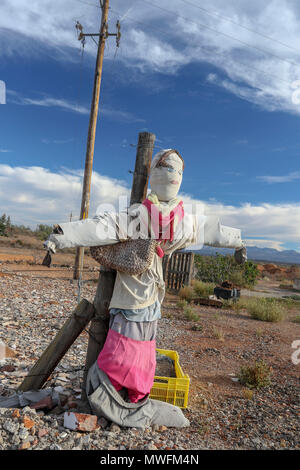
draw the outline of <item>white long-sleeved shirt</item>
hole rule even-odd
[[[87,219],[74,222],[59,224],[63,231],[63,235],[51,235],[51,240],[55,242],[56,246],[61,249],[69,247],[109,245],[132,238],[128,233],[126,223],[122,225],[121,220],[126,220],[127,216],[129,221],[133,220],[137,207],[141,212],[142,220],[148,220],[148,215],[146,207],[139,205],[134,205],[129,208],[128,214],[124,212],[121,214],[105,213],[92,219]],[[173,242],[167,241],[163,247],[165,254],[170,254],[177,250],[187,248],[196,250],[201,249],[203,245],[207,245],[216,247],[239,248],[243,246],[240,229],[222,226],[218,218],[191,214],[185,214],[182,221],[174,225],[174,238]],[[137,275],[131,275],[117,271],[114,289],[109,308],[136,309],[148,307],[158,300],[161,304],[165,294],[165,286],[163,278],[162,258],[155,254],[151,265],[144,273]]]

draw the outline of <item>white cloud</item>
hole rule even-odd
[[[59,144],[57,145],[69,143],[73,141],[74,140],[73,138],[60,140],[51,140],[46,138],[42,138],[44,139],[41,139],[41,142],[48,145],[49,144]]]
[[[5,212],[11,216],[13,223],[29,225],[34,226],[39,223],[46,223],[50,224],[67,221],[71,212],[75,216],[79,215],[82,186],[82,171],[72,171],[64,168],[58,173],[42,167],[16,167],[0,164],[0,214]],[[250,240],[251,245],[254,239],[256,246],[264,246],[282,249],[285,243],[299,244],[300,235],[300,204],[268,204],[254,205],[249,203],[238,206],[226,205],[214,200],[210,201],[197,200],[190,196],[183,194],[182,196],[185,204],[198,204],[198,208],[205,214],[219,216],[223,225],[240,228],[244,239]],[[117,205],[119,196],[125,196],[130,197],[130,190],[124,182],[93,172],[91,195],[90,217],[94,215],[99,204],[104,203]]]
[[[118,59],[131,68],[131,75],[140,72],[176,73],[180,67],[192,63],[201,63],[210,64],[218,69],[218,73],[210,74],[208,78],[213,83],[244,99],[270,111],[278,110],[300,114],[300,105],[292,102],[292,95],[299,92],[291,87],[300,77],[299,53],[300,49],[300,3],[290,0],[266,0],[262,9],[261,0],[244,1],[228,0],[224,11],[224,0],[203,0],[200,7],[195,0],[186,3],[182,0],[166,0],[143,2],[132,0],[125,5],[123,0],[115,0],[110,11],[110,30],[114,31],[115,19],[124,17],[121,23],[122,37]],[[79,44],[77,40],[74,26],[77,19],[84,25],[84,31],[98,31],[101,13],[97,1],[60,0],[30,0],[3,0],[1,6],[0,27],[1,49],[0,54],[29,56],[43,54],[46,48],[48,52],[65,61],[79,60]],[[112,59],[114,52],[113,38],[109,38],[110,47],[106,49],[106,59]],[[85,50],[90,55],[95,55],[96,49],[92,41],[88,39]],[[203,9],[219,14],[208,15]],[[256,34],[250,30],[259,31],[261,35]],[[234,21],[227,21],[224,16]]]
[[[6,149],[0,149],[0,153],[8,153],[12,152],[12,150]]]
[[[83,106],[68,100],[46,96],[38,99],[36,98],[30,98],[21,96],[20,94],[13,90],[9,90],[8,95],[10,96],[9,101],[11,103],[26,106],[56,107],[64,110],[86,115],[90,115],[90,108],[87,106]],[[101,115],[102,115],[110,119],[129,123],[134,122],[145,122],[145,120],[134,116],[132,113],[120,110],[113,109],[106,106],[101,106]]]
[[[8,214],[12,217],[13,223],[34,226],[39,223],[47,223],[51,224],[68,220],[71,212],[75,217],[79,215],[81,202],[82,184],[82,178],[83,172],[63,169],[58,174],[42,167],[16,167],[0,164],[0,212]],[[94,215],[99,202],[114,204],[117,200],[118,196],[131,193],[124,182],[103,176],[96,172],[93,172],[91,191],[91,198],[90,215]]]
[[[270,240],[262,239],[245,239],[246,245],[250,247],[251,247],[270,248],[275,249],[279,251],[283,251],[284,249],[283,244],[285,244],[281,241]]]
[[[272,240],[281,243],[299,243],[300,235],[300,203],[280,204],[263,203],[258,205],[247,203],[236,206],[226,205],[220,202],[215,201],[211,202],[197,200],[187,195],[183,195],[183,199],[185,203],[196,203],[202,205],[203,211],[206,215],[212,215],[219,216],[223,224],[229,226],[241,229],[243,238],[247,239],[251,238],[256,239]]]

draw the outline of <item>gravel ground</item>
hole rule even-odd
[[[0,409],[0,449],[103,449],[112,450],[143,449],[148,450],[193,449],[300,449],[298,367],[290,362],[290,345],[293,340],[300,339],[299,326],[290,322],[267,325],[251,320],[244,315],[239,315],[204,307],[196,307],[204,331],[197,331],[190,328],[195,324],[184,319],[176,307],[176,298],[168,295],[165,302],[157,339],[157,347],[179,351],[182,368],[191,378],[188,410],[183,411],[192,424],[189,428],[179,430],[162,427],[147,428],[143,431],[123,428],[108,422],[103,418],[98,419],[98,427],[95,432],[81,433],[63,428],[63,412],[70,409],[80,411],[79,399],[88,338],[87,332],[83,332],[65,356],[47,383],[47,387],[61,386],[65,395],[70,398],[64,407],[57,407],[47,413],[26,408],[20,410]],[[10,275],[3,266],[0,281],[0,338],[16,355],[0,361],[0,395],[7,396],[12,394],[68,317],[77,304],[77,284],[65,279],[38,278],[33,274]],[[258,356],[269,359],[274,370],[272,386],[254,394],[253,399],[245,398],[242,385],[237,383],[236,374],[239,367]],[[82,288],[82,296],[92,302],[96,289],[96,282],[85,282]],[[225,340],[215,332],[222,330]],[[254,333],[260,328],[264,329],[259,335]],[[33,422],[30,428],[26,427],[28,420]]]

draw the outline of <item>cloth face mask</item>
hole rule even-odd
[[[181,185],[182,180],[183,164],[181,159],[175,154],[171,154],[164,162],[164,166],[159,166],[151,169],[150,176],[150,183],[151,189],[157,196],[160,201],[169,201],[177,196]]]

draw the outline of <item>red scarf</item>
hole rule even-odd
[[[144,199],[143,204],[147,209],[150,216],[151,222],[151,226],[155,236],[155,239],[161,243],[165,244],[167,240],[171,242],[174,240],[174,221],[176,214],[178,217],[178,223],[182,220],[184,216],[183,202],[181,200],[179,203],[168,215],[164,216],[163,217],[162,213],[153,202],[148,199]],[[158,255],[162,258],[164,256],[164,252],[161,246],[157,246],[156,250]]]

